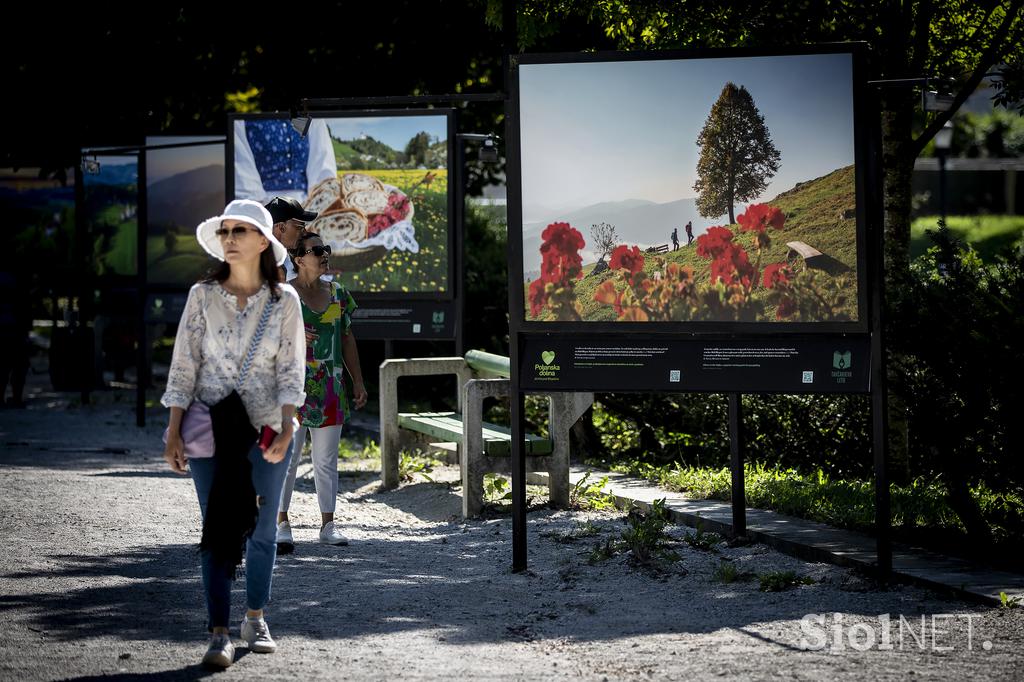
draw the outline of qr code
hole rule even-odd
[[[680,382],[681,378],[681,370],[670,370],[670,376],[669,378],[670,382]]]
[[[806,384],[813,383],[814,379],[814,371],[802,371],[802,382]]]
[[[415,322],[412,326],[412,332],[417,334],[421,332],[421,324]]]

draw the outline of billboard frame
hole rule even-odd
[[[738,48],[662,51],[511,55],[507,78],[509,96],[506,102],[507,175],[509,192],[508,225],[516,225],[517,234],[510,238],[509,264],[512,515],[513,534],[512,572],[527,569],[526,476],[523,442],[526,394],[553,391],[587,391],[586,385],[554,385],[549,389],[523,388],[523,346],[529,341],[578,338],[590,343],[601,334],[628,338],[644,344],[676,339],[695,343],[720,340],[764,345],[808,337],[825,341],[855,339],[869,348],[867,383],[857,392],[870,394],[875,482],[877,575],[886,581],[892,569],[889,486],[886,463],[887,437],[887,397],[883,327],[884,296],[883,243],[883,217],[881,197],[881,141],[876,94],[868,91],[866,43],[840,43],[771,50]],[[522,228],[522,164],[519,66],[536,64],[811,55],[849,53],[852,59],[851,72],[855,174],[858,320],[851,322],[772,323],[700,322],[543,322],[526,320]],[[750,392],[733,386],[726,390],[700,389],[729,394],[730,462],[735,489],[733,497],[733,534],[744,535],[746,528],[740,395],[744,392],[762,393],[781,392],[759,388]],[[684,386],[674,389],[627,389],[640,392],[687,392]],[[805,393],[827,392],[810,388]]]

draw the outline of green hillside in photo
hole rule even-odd
[[[787,217],[783,230],[767,229],[772,244],[762,252],[759,269],[771,263],[786,261],[790,250],[786,242],[800,241],[820,251],[834,273],[842,273],[852,283],[856,283],[856,234],[854,165],[836,170],[825,176],[802,183],[772,199],[760,199],[754,203],[766,203],[783,211]],[[598,286],[615,275],[610,269],[593,276],[594,263],[583,267],[584,277],[576,282],[577,299],[581,305],[583,319],[589,321],[615,321],[617,317],[612,307],[594,302],[593,295]],[[690,246],[681,245],[677,251],[657,256],[645,253],[644,271],[651,275],[659,268],[658,261],[692,267],[699,286],[707,286],[710,276],[710,260],[696,255],[697,239]],[[752,263],[757,259],[753,232],[739,232],[738,226],[733,225],[734,241],[745,248]],[[856,290],[850,290],[844,311],[852,320],[857,318]],[[551,312],[545,311],[537,318],[531,317],[527,303],[526,319],[552,320]],[[589,225],[572,225],[589,239]],[[765,296],[765,290],[759,289],[752,294],[756,298]],[[769,319],[774,320],[774,309],[767,308]],[[524,286],[524,298],[528,300],[528,281]],[[737,207],[737,214],[742,213],[741,207]]]

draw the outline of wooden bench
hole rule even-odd
[[[661,254],[669,252],[669,244],[662,244],[664,245],[651,246],[645,249],[645,252],[648,253]]]
[[[483,422],[483,402],[488,397],[509,397],[510,358],[479,351],[469,351],[465,357],[425,358],[386,360],[380,367],[380,422],[382,467],[381,471],[382,485],[387,489],[398,485],[400,451],[426,439],[432,447],[456,452],[460,466],[463,489],[462,512],[465,517],[477,516],[483,507],[483,478],[485,473],[511,471],[511,432],[507,426]],[[544,471],[548,473],[549,496],[552,506],[567,507],[569,500],[569,430],[593,401],[593,393],[557,393],[549,396],[549,439],[528,433],[523,436],[527,471]],[[398,413],[398,382],[401,376],[428,376],[454,374],[458,377],[457,412]]]
[[[824,255],[819,251],[803,242],[797,241],[794,241],[785,243],[790,250],[786,258],[792,258],[797,254],[805,260]]]

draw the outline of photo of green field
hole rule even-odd
[[[84,173],[83,178],[84,210],[85,220],[92,242],[93,262],[96,274],[100,276],[134,276],[138,274],[137,250],[138,240],[138,165],[135,157],[101,157],[97,158],[100,170],[96,173]]]
[[[840,286],[851,287],[855,285],[857,269],[854,208],[855,204],[854,166],[847,166],[823,177],[810,180],[765,202],[779,208],[787,218],[784,228],[772,234],[772,244],[761,253],[762,264],[785,262],[793,264],[794,268],[807,267],[800,255],[787,246],[787,242],[799,242],[810,245],[823,255],[811,258],[812,268],[820,271],[822,277]],[[595,273],[595,263],[582,265],[582,277],[574,282],[574,291],[582,309],[582,319],[589,321],[616,321],[618,317],[614,308],[594,300],[594,294],[603,283],[615,278],[615,272],[606,267]],[[712,261],[697,255],[695,241],[690,245],[658,254],[644,252],[643,272],[652,278],[670,262],[692,269],[695,282],[709,282]],[[766,320],[776,319],[777,305],[767,301],[769,290],[761,288],[753,290],[752,297],[764,305],[763,316]],[[755,233],[739,231],[734,241],[749,252],[754,252]],[[856,296],[848,296],[841,305],[841,314],[855,320],[858,312]],[[550,321],[556,319],[551,310],[545,309],[534,317],[527,306],[527,320]],[[525,282],[524,295],[528,299],[530,282]],[[580,225],[580,230],[585,238],[589,237],[585,226]]]

